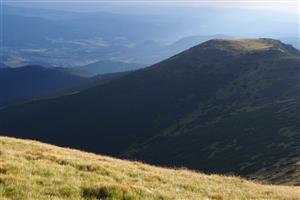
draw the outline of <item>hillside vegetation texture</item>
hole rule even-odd
[[[33,139],[60,146],[65,146],[124,159],[137,160],[155,165],[174,167],[184,167],[211,174],[233,174],[250,179],[254,179],[273,184],[300,186],[300,104],[300,51],[278,40],[262,38],[258,39],[229,40],[215,39],[200,44],[157,64],[133,72],[104,84],[94,86],[74,94],[15,105],[0,109],[0,132],[12,137]]]
[[[65,148],[62,148],[29,140],[23,140],[5,137],[0,137],[0,199],[37,199],[41,200],[45,199],[49,199],[53,200],[58,199],[119,199],[127,200],[142,199],[175,199],[236,200],[271,199],[298,200],[300,196],[300,188],[293,186],[276,186],[264,185],[249,181],[236,177],[228,177],[216,175],[206,175],[183,169],[170,169],[155,167],[138,162],[121,160]]]

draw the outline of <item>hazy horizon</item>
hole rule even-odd
[[[1,34],[3,55],[1,61],[10,66],[20,66],[32,63],[66,67],[89,64],[101,60],[110,60],[147,65],[160,61],[206,40],[218,37],[235,38],[270,38],[279,39],[299,49],[299,19],[297,9],[298,1],[238,1],[162,1],[99,1],[95,0],[91,1],[51,1],[47,0],[37,1],[19,0],[17,1],[1,1],[1,23],[2,29]]]
[[[149,10],[149,6],[158,7],[187,7],[194,8],[198,7],[215,8],[233,8],[251,10],[258,10],[282,12],[299,15],[299,2],[296,0],[289,0],[285,1],[279,0],[230,0],[232,1],[224,0],[213,0],[209,1],[205,0],[158,0],[151,1],[143,0],[145,1],[125,0],[114,0],[110,1],[100,0],[89,0],[84,2],[75,0],[41,0],[37,1],[31,0],[25,0],[11,1],[3,0],[2,3],[7,5],[20,6],[32,7],[41,8],[54,8],[60,10],[87,11],[103,11],[116,10],[121,7],[133,8],[137,7],[140,8],[146,5]],[[119,12],[127,12],[123,10],[119,10]]]

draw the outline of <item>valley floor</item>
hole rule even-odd
[[[65,199],[121,199],[125,200],[142,199],[176,199],[187,200],[191,199],[210,200],[252,200],[256,199],[267,200],[300,200],[300,187],[284,186],[276,186],[266,185],[242,179],[238,177],[228,177],[217,175],[207,175],[183,169],[169,169],[152,166],[138,162],[115,159],[110,157],[96,155],[66,148],[62,148],[34,141],[17,139],[4,137],[0,137],[0,199],[37,199],[41,200],[46,199],[52,200]]]

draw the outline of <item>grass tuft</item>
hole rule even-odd
[[[96,199],[123,200],[133,200],[138,198],[138,194],[133,190],[130,188],[126,186],[120,185],[114,184],[116,185],[108,185],[99,187],[85,188],[82,189],[82,194],[83,198],[91,199],[96,198]]]

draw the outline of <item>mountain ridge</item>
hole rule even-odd
[[[258,39],[212,39],[206,42],[204,42],[191,48],[191,49],[196,48],[209,48],[222,50],[235,52],[238,53],[242,53],[257,52],[264,51],[275,50],[293,55],[299,55],[299,50],[295,49],[292,45],[283,43],[279,40],[270,38],[260,38]]]
[[[134,159],[165,166],[182,166],[212,173],[235,174],[274,183],[298,185],[300,180],[298,160],[299,142],[298,106],[299,82],[299,51],[278,41],[268,40],[243,40],[242,45],[237,48],[230,45],[220,48],[214,47],[220,40],[213,40],[201,44],[154,65],[131,73],[107,84],[93,87],[74,95],[16,106],[0,110],[0,131],[19,137],[28,137],[63,146],[70,146],[99,153]],[[246,44],[256,51],[240,51]],[[276,171],[277,167],[273,163],[279,163],[284,172]],[[18,120],[18,128],[12,125]],[[29,126],[33,121],[39,125]],[[286,157],[285,162],[278,162]]]

